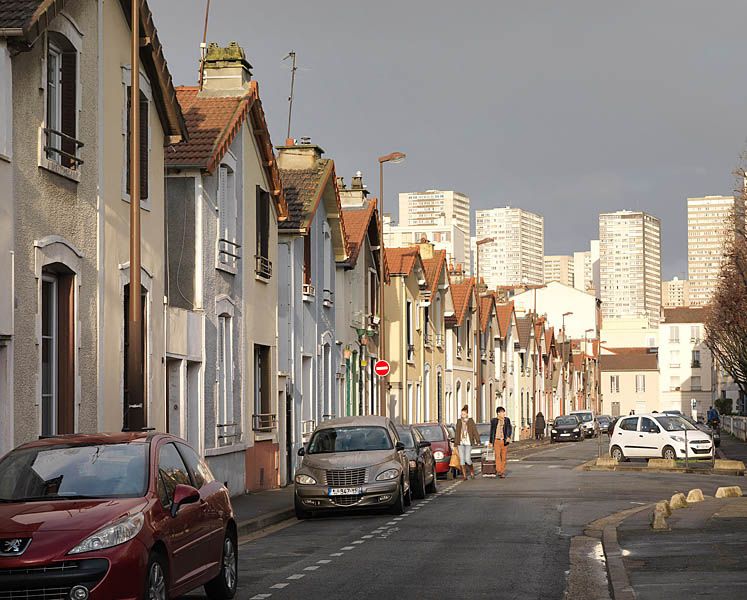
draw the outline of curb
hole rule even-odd
[[[710,475],[740,476],[744,476],[745,472],[741,470],[730,469],[696,468],[676,467],[672,468],[650,467],[644,464],[640,466],[623,465],[609,466],[611,467],[595,465],[596,458],[575,468],[586,471],[603,471],[626,472],[668,473],[680,473]]]
[[[257,532],[264,529],[295,517],[295,512],[293,508],[289,508],[261,515],[257,517],[237,523],[238,537],[240,538]]]

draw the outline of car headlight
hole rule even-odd
[[[439,451],[434,452],[434,454],[433,455],[436,460],[440,460],[444,458],[445,457],[444,452],[439,450]]]
[[[417,461],[413,460],[410,460],[409,463],[410,468],[413,469],[417,469]]]
[[[557,430],[556,429],[552,429],[551,432],[552,433],[557,433]]]
[[[580,429],[578,428],[576,428],[572,431],[575,432],[580,432]]]
[[[669,437],[671,438],[671,439],[678,442],[683,443],[685,442],[685,438],[682,436],[673,435]]]
[[[399,469],[388,469],[379,474],[376,478],[377,481],[387,481],[395,479],[399,477]]]
[[[119,545],[128,541],[135,537],[142,529],[144,522],[144,517],[142,513],[138,513],[124,518],[102,529],[91,535],[71,550],[68,554],[76,554],[105,549]]]
[[[312,476],[304,474],[299,474],[294,477],[297,484],[304,485],[313,485],[318,483]]]

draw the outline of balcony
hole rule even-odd
[[[239,251],[241,249],[241,245],[232,240],[228,240],[223,238],[218,238],[218,263],[219,267],[235,270],[237,261],[241,258]]]
[[[277,418],[276,414],[268,413],[260,413],[252,415],[252,425],[253,431],[267,433],[271,432],[277,429]]]
[[[229,445],[240,441],[241,433],[237,423],[225,423],[216,425],[217,433],[218,445],[221,446]]]
[[[315,296],[315,289],[313,285],[306,283],[302,284],[302,291],[303,299],[306,303],[312,301]]]
[[[408,344],[407,347],[407,361],[409,362],[414,362],[415,346],[412,344]]]
[[[701,368],[701,362],[698,360],[693,360],[691,363],[691,368]]]
[[[424,346],[428,348],[432,347],[433,338],[432,334],[428,332],[424,332],[423,334],[423,338]]]
[[[45,140],[43,148],[44,154],[48,160],[72,171],[78,171],[80,166],[85,162],[79,156],[81,148],[85,145],[78,140],[57,130],[46,128],[42,128]]]
[[[271,279],[272,275],[272,262],[267,258],[259,255],[255,255],[255,274],[259,277],[263,279],[267,280]]]
[[[678,362],[676,363],[670,363],[669,366],[671,368],[680,368],[680,363]]]
[[[444,347],[444,335],[442,334],[436,334],[435,339],[436,337],[436,346],[441,349],[445,348]]]
[[[312,434],[316,427],[316,422],[312,419],[302,421],[302,436],[305,440]]]
[[[461,344],[459,342],[457,345],[456,352],[456,356],[458,359],[462,359],[463,355],[463,348]]]

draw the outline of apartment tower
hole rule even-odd
[[[631,318],[647,318],[651,328],[657,326],[660,320],[661,294],[661,244],[660,219],[644,212],[622,211],[601,214],[599,218],[600,246],[600,293],[604,319]]]
[[[662,308],[690,307],[690,288],[688,279],[680,279],[675,276],[672,280],[662,281]]]
[[[544,257],[544,283],[559,282],[570,287],[574,287],[574,260],[573,256],[567,255],[548,255]]]
[[[480,265],[481,275],[489,287],[503,286],[516,287],[526,284],[541,286],[544,282],[544,218],[540,215],[517,208],[505,207],[476,211],[476,236],[478,240],[491,236],[495,241],[480,248]]]

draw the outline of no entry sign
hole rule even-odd
[[[383,360],[379,360],[375,363],[374,370],[378,376],[383,377],[389,374],[390,370],[390,365],[387,361],[382,359]]]

